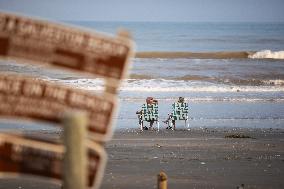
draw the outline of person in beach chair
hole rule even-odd
[[[141,110],[136,112],[136,114],[138,114],[139,123],[141,131],[142,130],[147,130],[152,128],[155,121],[157,123],[158,131],[159,129],[159,122],[158,105],[158,101],[156,100],[152,97],[147,97],[146,102],[146,104],[143,104]],[[144,121],[149,122],[149,128],[145,126],[144,125]]]
[[[163,121],[163,122],[167,124],[167,128],[165,129],[170,129],[175,130],[176,128],[176,121],[179,120],[183,120],[185,121],[185,125],[188,129],[189,128],[188,117],[188,103],[186,103],[183,97],[179,97],[178,101],[172,104],[172,111],[168,116],[167,120]]]

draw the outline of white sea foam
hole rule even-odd
[[[284,86],[284,80],[276,79],[278,80],[268,80],[262,82],[269,85],[281,86]]]
[[[274,52],[270,50],[261,50],[263,51],[259,51],[253,54],[248,56],[248,58],[257,59],[266,59],[264,58],[269,59],[284,59],[284,51],[276,51]]]
[[[122,90],[126,91],[157,92],[211,92],[215,93],[230,92],[284,92],[284,87],[280,85],[272,86],[246,86],[232,85],[218,84],[206,82],[195,81],[171,80],[160,79],[140,80],[132,80],[130,79],[123,83]]]
[[[70,79],[66,80],[58,79],[52,79],[48,78],[45,80],[47,80],[58,83],[65,84],[65,85],[78,88],[88,90],[100,91],[104,89],[104,83],[102,79]]]
[[[268,80],[263,83],[270,84],[274,84],[272,85],[265,86],[267,85],[260,86],[232,85],[220,84],[198,81],[171,80],[161,79],[129,79],[124,81],[119,91],[140,92],[190,92],[195,93],[202,92],[217,93],[221,93],[252,92],[284,92],[284,86],[283,88],[284,80]],[[105,89],[103,86],[104,82],[100,79],[76,79],[72,80],[53,80],[53,81],[62,83],[66,84],[70,86],[76,87],[88,90],[92,90],[96,91]]]

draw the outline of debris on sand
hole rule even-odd
[[[252,137],[247,135],[241,134],[232,134],[230,135],[226,135],[225,138],[247,138],[256,139]]]

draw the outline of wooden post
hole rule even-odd
[[[157,189],[167,189],[167,176],[162,170],[157,176],[157,185],[158,183]]]
[[[63,186],[64,189],[85,189],[87,185],[87,162],[86,155],[87,157],[86,146],[86,130],[88,120],[86,114],[81,112],[70,112],[65,114],[63,118],[64,132],[64,139],[65,151],[63,173],[64,173]]]

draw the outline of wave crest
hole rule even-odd
[[[274,52],[270,50],[261,50],[263,51],[259,51],[254,53],[250,55],[248,55],[249,58],[256,59],[284,59],[284,51],[276,51]]]
[[[222,52],[163,52],[158,51],[138,52],[136,53],[135,58],[149,58],[170,59],[184,58],[189,59],[240,59],[245,58],[258,59],[284,59],[284,51],[279,51],[263,50],[261,51],[256,51],[258,52],[252,51],[237,51],[233,52],[229,51],[225,52],[221,51]]]
[[[187,92],[196,93],[200,92],[217,93],[225,93],[248,92],[258,93],[261,92],[284,92],[283,86],[284,82],[283,80],[264,80],[261,82],[267,85],[243,85],[235,84],[231,85],[224,84],[219,84],[205,81],[191,80],[187,81],[183,80],[178,80],[156,79],[128,79],[123,81],[120,91],[135,92]],[[95,91],[100,91],[104,89],[104,82],[100,79],[87,79],[65,80],[59,80],[49,79],[49,81],[62,83],[66,85],[83,89]]]

